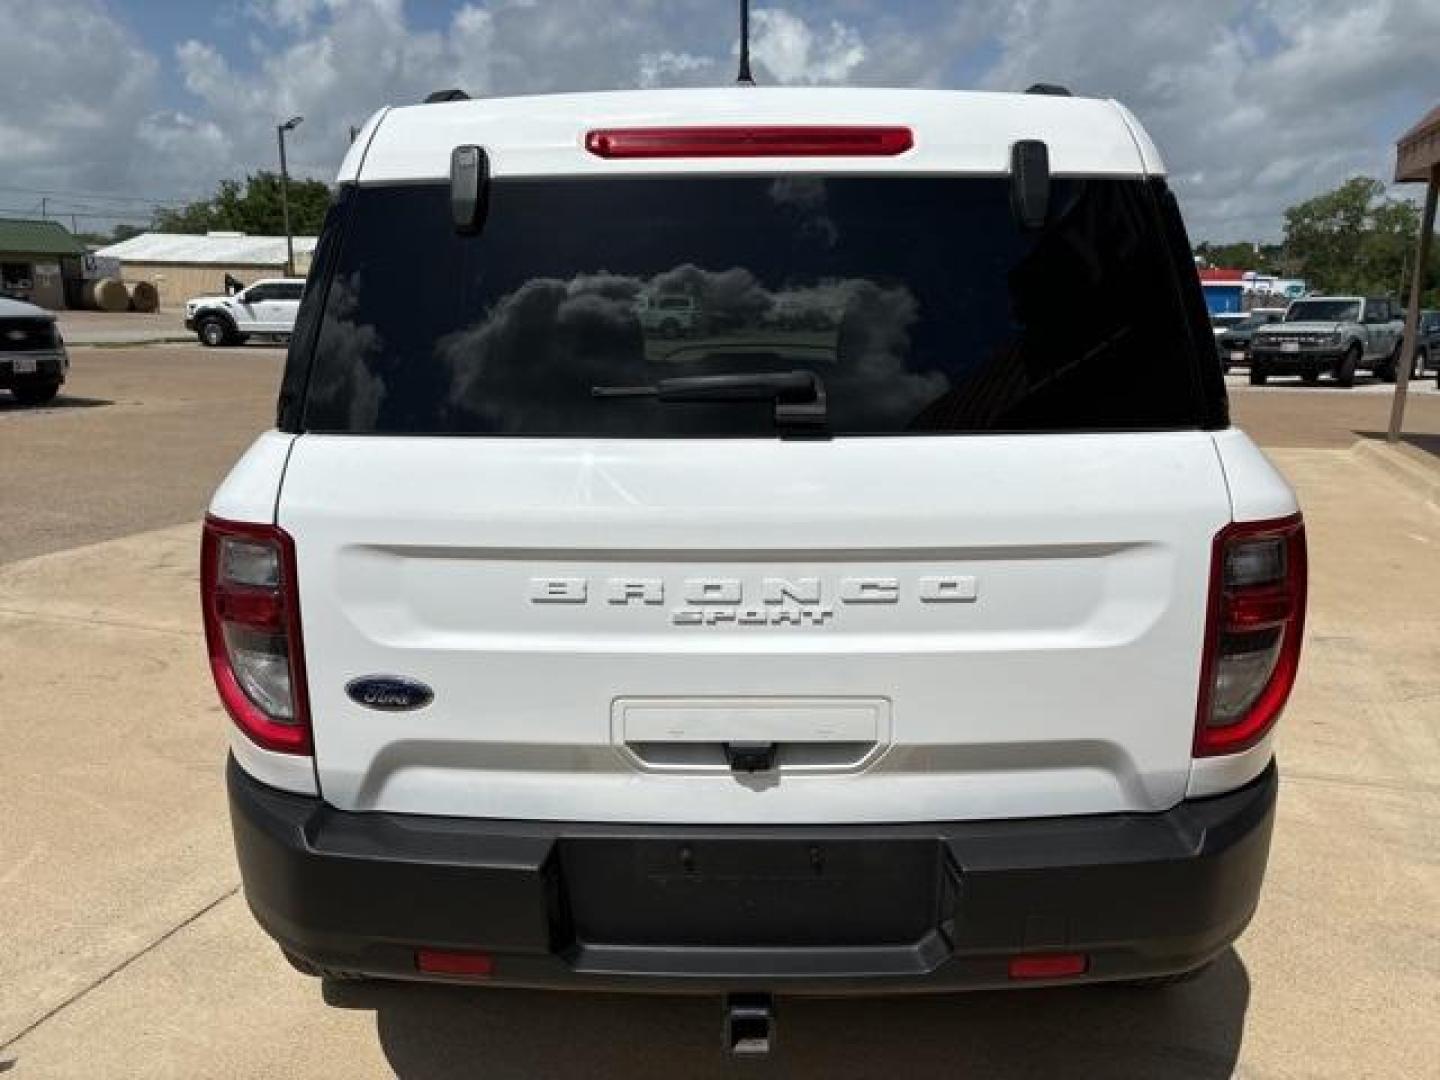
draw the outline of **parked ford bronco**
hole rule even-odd
[[[1330,373],[1341,386],[1352,387],[1357,374],[1363,367],[1386,381],[1395,381],[1404,329],[1399,307],[1387,298],[1311,297],[1291,302],[1281,323],[1256,329],[1251,342],[1250,383],[1263,386],[1275,374],[1299,374],[1306,383],[1315,384],[1323,373]]]
[[[1186,236],[1157,151],[1132,116],[1113,102],[1064,97],[918,91],[730,88],[570,95],[396,107],[371,118],[343,164],[282,380],[277,429],[259,437],[215,495],[203,533],[203,603],[213,675],[233,722],[228,792],[244,889],[256,917],[298,967],[311,973],[537,986],[725,992],[868,992],[1166,978],[1197,971],[1241,933],[1259,899],[1277,793],[1271,734],[1296,676],[1305,608],[1305,540],[1294,494],[1246,436],[1234,428]],[[638,299],[687,295],[706,318],[695,334],[657,344]],[[833,312],[825,327],[776,312]]]
[[[209,296],[194,298],[186,302],[184,322],[185,329],[194,331],[201,342],[210,347],[242,344],[252,336],[288,338],[295,324],[305,283],[304,279],[283,278],[258,281],[232,296]]]
[[[1423,310],[1419,313],[1417,342],[1414,357],[1413,375],[1418,378],[1431,368],[1440,367],[1440,311],[1430,310]],[[1437,385],[1440,385],[1440,375],[1437,375]]]

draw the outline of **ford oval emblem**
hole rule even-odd
[[[365,707],[385,711],[404,711],[422,708],[433,700],[434,694],[430,687],[413,679],[394,676],[367,676],[352,680],[346,686],[346,693],[355,702]]]

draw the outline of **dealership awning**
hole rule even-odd
[[[1404,353],[1397,375],[1397,384],[1388,434],[1389,442],[1397,441],[1402,428],[1408,385],[1418,341],[1419,314],[1436,215],[1437,196],[1440,192],[1440,106],[1437,106],[1398,140],[1395,180],[1401,183],[1422,182],[1427,184],[1427,189],[1406,321]]]

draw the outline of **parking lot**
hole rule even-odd
[[[0,1072],[22,1077],[710,1076],[732,1071],[720,1052],[720,1008],[711,1000],[324,983],[293,974],[247,913],[231,853],[221,772],[226,726],[206,669],[196,597],[197,522],[218,479],[272,415],[282,350],[159,346],[74,349],[71,381],[53,407],[23,411],[0,399],[0,927]],[[1283,381],[1255,390],[1231,376],[1233,417],[1267,449],[1298,490],[1306,511],[1311,551],[1311,607],[1304,670],[1281,733],[1282,803],[1262,906],[1249,932],[1198,981],[1163,992],[1108,988],[904,999],[781,1002],[778,1052],[746,1072],[793,1076],[1396,1077],[1434,1075],[1440,1051],[1440,727],[1440,399],[1433,376],[1413,386],[1405,447],[1383,445],[1392,388],[1372,381],[1353,390]]]

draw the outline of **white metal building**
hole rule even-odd
[[[233,232],[211,232],[204,235],[148,232],[98,250],[97,256],[118,258],[123,279],[151,281],[158,289],[162,308],[180,307],[191,296],[223,293],[226,274],[248,284],[258,278],[279,276],[285,272],[286,244],[285,236],[262,236]],[[317,238],[298,235],[293,238],[296,274],[306,274]]]

